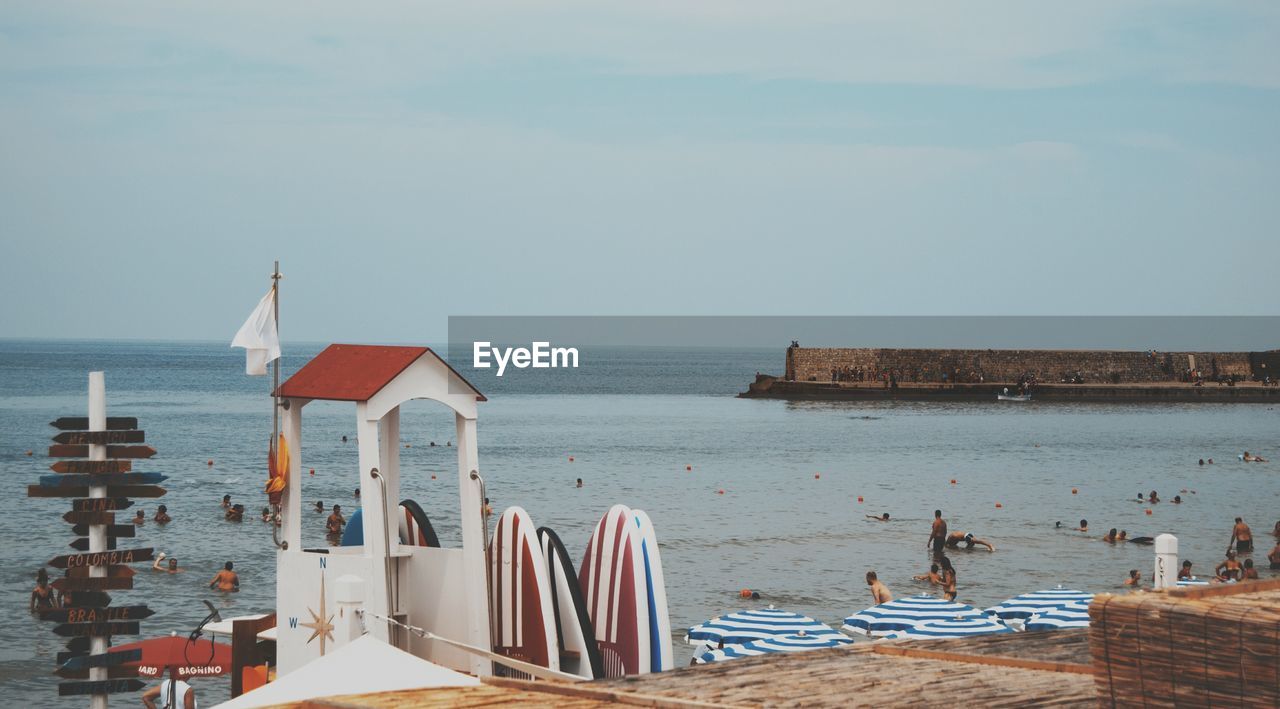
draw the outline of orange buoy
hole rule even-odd
[[[957,480],[955,479],[951,479],[949,483],[953,485],[957,484]]]
[[[819,473],[815,473],[814,476],[815,479],[820,479],[820,475]]]
[[[1153,513],[1151,509],[1146,509],[1145,511],[1147,515],[1152,515]]]
[[[432,480],[436,480],[437,478],[438,477],[434,474],[432,474],[431,477]]]
[[[411,448],[411,444],[406,443],[404,446],[407,450],[407,448]]]
[[[723,495],[725,494],[725,490],[723,489],[719,489],[718,492],[718,494]]]
[[[207,462],[207,466],[212,466],[214,465],[214,461],[211,459],[210,458]]]
[[[29,457],[33,455],[33,451],[31,450],[27,450],[25,455]]]
[[[863,496],[859,496],[858,495],[857,500],[859,503],[863,503],[865,501],[864,500]]]
[[[690,465],[686,465],[686,471],[690,471],[692,470],[692,466]]]
[[[750,589],[745,588],[740,591],[740,598],[750,598],[752,593]]]
[[[1078,494],[1078,489],[1073,487],[1071,490],[1071,494],[1075,495]]]
[[[573,456],[569,456],[568,458],[568,462],[574,462],[574,458]]]
[[[315,474],[315,469],[313,468],[309,469],[310,475],[314,476]]]
[[[996,502],[995,505],[996,508],[1002,508],[1002,504],[998,502]]]

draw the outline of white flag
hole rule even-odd
[[[268,364],[281,356],[274,310],[274,288],[265,295],[234,337],[231,347],[242,347],[246,349],[246,373],[250,375],[266,375]]]

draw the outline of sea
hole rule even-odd
[[[1172,533],[1199,575],[1208,575],[1224,556],[1235,516],[1244,517],[1256,534],[1254,558],[1263,578],[1280,510],[1280,463],[1243,463],[1243,450],[1280,461],[1280,411],[1267,404],[1161,404],[792,402],[735,398],[759,372],[780,373],[785,350],[779,349],[600,348],[583,350],[577,369],[474,370],[459,356],[453,362],[489,399],[479,407],[479,462],[495,512],[516,504],[560,535],[577,563],[597,520],[616,502],[647,511],[657,529],[678,663],[691,661],[683,629],[724,612],[770,606],[805,613],[834,626],[872,603],[864,574],[873,569],[897,597],[934,590],[911,578],[928,570],[927,540],[934,509],[940,509],[951,528],[991,541],[996,551],[953,551],[960,600],[982,607],[1058,584],[1093,592],[1124,593],[1129,569],[1139,569],[1149,585],[1154,561],[1153,547],[1100,541],[1111,526],[1136,537]],[[226,617],[272,610],[276,572],[270,526],[259,519],[271,422],[270,378],[245,376],[243,355],[222,342],[0,340],[0,458],[8,488],[0,521],[0,595],[9,611],[0,615],[0,695],[9,706],[83,706],[84,697],[58,698],[54,659],[65,643],[27,609],[37,570],[53,556],[72,553],[67,500],[27,498],[26,486],[49,472],[50,420],[86,414],[87,374],[105,371],[109,416],[135,416],[157,454],[134,469],[167,474],[165,497],[139,501],[119,521],[165,503],[174,521],[164,527],[148,522],[120,547],[152,547],[178,559],[182,574],[160,574],[138,564],[134,590],[111,592],[114,604],[147,604],[157,613],[142,622],[143,638],[189,633],[206,614],[208,600]],[[453,415],[438,403],[415,400],[402,415],[402,492],[425,509],[445,546],[460,545]],[[304,413],[302,489],[306,500],[352,509],[358,504],[354,405],[316,401]],[[288,376],[323,348],[320,344],[286,343],[281,371]],[[207,585],[225,561],[233,561],[242,583],[238,594],[212,592]],[[229,679],[194,679],[204,706],[228,698]],[[324,514],[304,509],[304,545],[324,545]],[[248,509],[244,522],[226,522],[219,502],[227,493]],[[1163,501],[1151,506],[1136,500],[1154,489]],[[739,598],[744,588],[760,593],[758,601]],[[1090,532],[1072,531],[1086,518]]]

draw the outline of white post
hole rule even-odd
[[[456,426],[459,468],[458,477],[461,506],[464,581],[468,610],[469,644],[487,649],[491,648],[489,617],[485,540],[487,520],[482,516],[483,502],[479,484],[470,478],[471,471],[479,471],[476,420],[456,413]],[[471,674],[482,677],[492,674],[492,663],[474,655],[471,659]]]
[[[1176,583],[1178,559],[1178,541],[1175,535],[1165,533],[1157,536],[1154,543],[1156,555],[1153,587],[1158,590],[1168,587],[1176,587]]]
[[[360,577],[352,574],[347,574],[338,578],[335,583],[335,599],[339,610],[338,614],[339,620],[335,632],[336,645],[340,646],[358,638],[364,634],[364,625],[357,612],[365,603],[365,595],[366,585]]]
[[[390,521],[386,515],[387,501],[383,494],[383,486],[371,474],[372,470],[381,468],[378,420],[367,420],[367,402],[358,402],[357,407],[357,437],[363,525],[363,555],[372,559],[372,568],[378,572],[371,574],[370,582],[373,587],[367,594],[366,608],[381,615],[391,616],[391,609],[387,607],[388,588],[387,573],[387,537],[390,531],[384,526]],[[380,640],[391,642],[389,625],[384,622],[369,623],[369,633]]]
[[[89,372],[88,407],[89,431],[106,431],[105,377],[103,372]],[[107,541],[106,526],[98,524],[89,526],[89,553],[98,553],[107,551]],[[90,654],[100,654],[107,652],[107,638],[100,636],[93,636],[90,640]],[[88,446],[89,459],[97,461],[106,460],[107,446],[99,444],[92,444]],[[90,709],[106,709],[108,694],[96,694],[91,697]],[[108,680],[107,667],[89,669],[89,681]],[[89,498],[106,498],[106,486],[91,486],[89,490]],[[103,566],[90,566],[89,577],[106,577],[107,569]]]
[[[298,552],[302,550],[301,535],[301,520],[302,514],[301,483],[303,476],[301,452],[302,434],[302,409],[307,400],[289,399],[289,408],[284,410],[281,432],[285,437],[289,450],[289,476],[281,501],[282,526],[280,536],[288,544],[287,551]]]

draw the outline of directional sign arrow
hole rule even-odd
[[[106,458],[150,458],[158,452],[152,447],[143,445],[127,446],[108,445],[106,453]],[[86,458],[89,454],[89,447],[85,445],[63,444],[56,444],[49,447],[49,457],[79,458]]]
[[[106,622],[84,623],[65,623],[54,627],[53,632],[57,635],[65,637],[84,636],[104,636],[122,634],[136,635],[140,633],[140,626],[137,621],[131,622]]]
[[[137,677],[139,673],[139,666],[119,666],[107,668],[106,674],[109,679],[119,679],[124,678]],[[66,679],[88,679],[90,673],[90,669],[71,669],[64,667],[55,670],[54,674]]]
[[[60,591],[70,591],[125,590],[133,588],[133,579],[122,577],[106,577],[68,578],[55,578],[50,585]]]
[[[101,461],[83,460],[59,460],[50,465],[50,470],[60,473],[101,474],[130,472],[132,468],[132,460],[105,460]]]
[[[60,444],[93,445],[120,444],[129,443],[141,443],[145,441],[145,432],[140,430],[118,430],[116,431],[68,431],[60,433],[53,437],[53,441]]]
[[[132,500],[124,497],[105,497],[101,498],[90,498],[76,499],[72,501],[72,511],[115,511],[127,509],[134,504]]]
[[[89,551],[91,545],[88,537],[81,537],[72,541],[68,546],[78,551],[86,552]],[[116,537],[107,536],[107,550],[116,550]],[[85,525],[77,525],[77,527]]]
[[[76,652],[89,653],[91,643],[89,637],[73,637],[67,641],[66,646],[71,651]],[[110,645],[110,639],[108,639],[108,645]]]
[[[149,485],[107,485],[107,496],[120,496],[140,498],[155,498],[160,497],[166,494],[167,490],[161,487]]]
[[[71,607],[102,607],[109,606],[111,601],[110,595],[99,591],[82,590],[64,594],[63,601],[64,608]]]
[[[103,525],[110,525],[115,523],[115,512],[80,512],[72,511],[64,514],[63,519],[68,522],[74,524]]]
[[[132,577],[136,575],[134,567],[123,565],[106,566],[108,577]],[[64,576],[70,578],[83,578],[91,576],[90,571],[92,567],[74,567],[66,569]]]
[[[50,422],[50,425],[60,430],[88,430],[90,420],[86,417],[62,417]],[[106,417],[106,428],[110,430],[117,430],[136,429],[138,421],[136,417]]]
[[[76,486],[102,486],[126,484],[152,484],[161,482],[167,479],[167,475],[152,472],[144,473],[130,473],[100,475],[80,474],[66,474],[44,475],[40,476],[39,481],[41,485],[51,487]]]
[[[138,621],[154,615],[155,612],[145,605],[113,606],[99,608],[78,608],[45,610],[40,612],[41,620],[51,620],[66,623],[98,623],[118,621]]]
[[[124,693],[137,691],[145,687],[144,682],[134,679],[109,680],[82,682],[69,682],[59,684],[59,696]]]
[[[135,537],[137,527],[131,524],[123,524],[121,525],[107,525],[106,532],[109,537]],[[86,524],[77,524],[72,529],[72,533],[81,536],[87,535],[89,532],[90,525]]]
[[[72,497],[87,497],[90,489],[86,486],[54,487],[47,487],[40,485],[28,485],[27,490],[28,497],[41,498]]]
[[[153,560],[153,548],[141,548],[137,549],[121,550],[72,555],[57,556],[47,562],[47,565],[56,568],[67,568],[83,566],[103,566],[115,564],[127,564]]]
[[[108,667],[141,660],[143,650],[139,649],[125,650],[104,654],[84,655],[66,659],[61,663],[63,669],[74,670],[87,669],[95,667]]]

